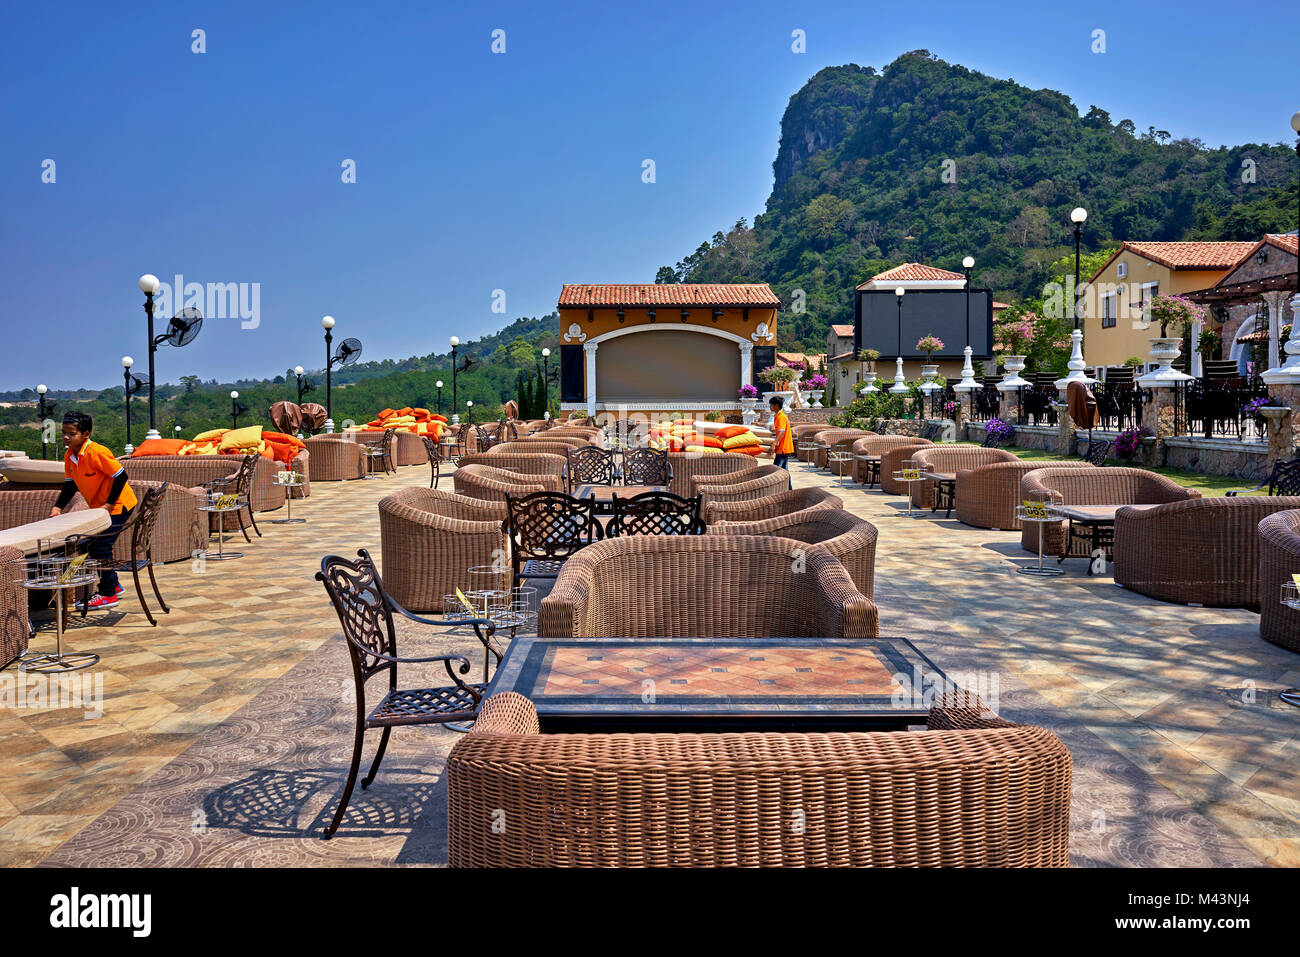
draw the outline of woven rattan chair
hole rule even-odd
[[[703,488],[708,487],[719,491],[725,487],[738,486],[763,477],[776,476],[782,479],[783,491],[789,488],[789,472],[771,464],[759,466],[751,460],[749,468],[718,475],[703,474],[692,476],[688,483],[689,489],[692,495],[700,494]],[[737,455],[738,458],[751,458],[746,455]],[[747,497],[761,497],[755,495]]]
[[[592,544],[568,558],[549,595],[541,603],[539,635],[554,637],[878,637],[878,613],[875,603],[857,590],[846,569],[830,555],[809,550],[803,573],[793,573],[790,542],[763,536],[627,536]]]
[[[477,588],[505,589],[509,584],[507,541],[502,525],[507,516],[505,502],[472,498],[444,491],[409,487],[385,496],[378,503],[382,566],[385,570],[385,584],[390,593],[402,606],[417,612],[446,612],[445,596]],[[468,568],[494,566],[500,570],[494,581],[469,574]]]
[[[831,430],[833,427],[825,423],[818,423],[814,424],[791,425],[791,437],[794,444],[795,456],[798,461],[809,461],[808,455],[800,447],[806,443],[813,441],[820,432]]]
[[[0,669],[7,667],[10,663],[27,652],[30,635],[30,625],[28,609],[28,590],[22,583],[26,576],[26,559],[24,553],[16,547],[0,546]],[[17,493],[9,491],[3,497]]]
[[[520,496],[506,495],[507,517],[503,527],[509,539],[512,570],[511,589],[519,587],[524,580],[537,579],[555,580],[566,561],[580,550],[604,537],[604,528],[597,518],[594,499],[578,499],[559,492],[538,492]]]
[[[833,556],[847,569],[858,591],[869,598],[874,598],[874,567],[878,530],[870,522],[841,509],[821,508],[808,512],[796,513],[760,521],[741,522],[710,526],[709,535],[764,535],[793,540],[812,546]]]
[[[939,445],[914,450],[911,456],[912,466],[920,469],[924,472],[954,473],[963,468],[971,468],[1001,462],[1013,462],[1018,459],[1014,454],[1000,449],[990,449],[969,445]],[[909,483],[913,507],[933,509],[936,505],[936,483],[931,481]]]
[[[146,570],[154,594],[163,612],[169,614],[170,610],[160,593],[153,569],[152,539],[162,508],[163,498],[169,487],[168,482],[143,491],[135,508],[129,518],[114,533],[118,536],[112,558],[100,565],[101,569],[122,572],[131,571],[138,600],[151,626],[158,625],[145,599],[139,575],[142,570]],[[71,552],[86,552],[104,533],[98,535],[80,536],[67,542]],[[80,606],[82,616],[87,615],[90,586],[86,586]],[[118,544],[125,538],[128,543],[124,556]]]
[[[579,485],[596,485],[613,486],[621,476],[616,456],[613,451],[590,445],[568,450],[565,471],[568,490],[571,494]]]
[[[1159,474],[1139,468],[1109,467],[1105,468],[1047,467],[1025,473],[1021,480],[1021,500],[1042,501],[1055,504],[1084,505],[1164,504],[1202,497],[1199,491],[1185,488]],[[1066,548],[1067,522],[1055,523],[1030,522],[1022,528],[1022,547],[1032,552],[1038,552],[1040,530],[1044,533],[1043,554],[1067,555],[1071,557],[1088,557],[1090,553],[1087,542],[1077,539]]]
[[[747,501],[764,498],[790,489],[788,474],[785,469],[772,465],[759,467],[746,481],[720,485],[704,484],[697,484],[697,494],[701,496],[703,512],[706,523],[711,523],[715,520],[712,506],[718,503]]]
[[[494,446],[489,450],[489,454],[550,454],[565,457],[571,449],[583,447],[589,444],[578,439],[551,441],[547,432],[548,438],[526,438],[513,442],[505,442]]]
[[[812,453],[810,462],[816,469],[826,469],[831,467],[828,456],[832,450],[848,451],[856,439],[865,437],[874,434],[862,429],[831,428],[816,432],[816,441],[820,444]]]
[[[629,535],[700,535],[705,533],[705,525],[701,515],[701,501],[699,497],[684,499],[670,493],[648,492],[629,497],[619,497],[616,492],[612,499],[612,516],[605,530],[606,537],[611,538]]]
[[[895,473],[908,467],[914,453],[922,449],[933,447],[933,443],[926,440],[914,439],[909,443],[895,445],[885,449],[880,453],[879,480],[881,490],[887,494],[904,495],[909,494],[908,483],[894,478]]]
[[[507,495],[519,496],[542,491],[560,492],[562,488],[560,480],[548,474],[540,475],[531,475],[483,465],[472,464],[459,466],[452,474],[454,490],[456,494],[474,498],[504,502]]]
[[[597,435],[575,434],[560,430],[550,430],[539,436],[523,438],[517,441],[532,443],[541,443],[549,445],[563,445],[575,449],[593,445]]]
[[[1281,585],[1293,582],[1292,575],[1300,572],[1300,510],[1285,510],[1268,514],[1258,525],[1260,633],[1265,640],[1293,651],[1300,652],[1300,610],[1281,605]]]
[[[1172,503],[1145,510],[1121,509],[1116,515],[1114,547],[1114,581],[1128,589],[1162,601],[1221,607],[1260,608],[1260,567],[1259,524],[1274,512],[1300,509],[1300,496],[1203,497]]]
[[[671,471],[668,485],[672,493],[684,498],[693,497],[695,493],[692,486],[692,479],[701,476],[718,476],[754,470],[756,466],[751,456],[737,453],[701,453],[667,452],[667,458]]]
[[[879,456],[889,449],[906,445],[923,445],[931,443],[921,443],[911,436],[882,435],[871,435],[853,440],[848,450],[856,456]],[[852,467],[852,480],[869,487],[879,482],[879,468],[876,462],[874,468],[865,459],[855,458]]]
[[[1016,508],[1022,504],[1021,479],[1026,473],[1045,467],[1043,462],[1028,462],[1015,457],[1014,461],[1000,461],[972,468],[962,468],[957,471],[955,516],[960,522],[975,527],[1006,531],[1021,530],[1021,523]],[[1090,464],[1081,460],[1063,460],[1049,464],[1054,468],[1093,468]]]
[[[486,673],[482,683],[468,683],[460,677],[470,673],[470,661],[461,655],[437,655],[412,658],[398,657],[393,612],[424,625],[471,625],[488,654],[499,662],[502,656],[492,641],[492,623],[478,618],[434,622],[418,617],[400,606],[387,592],[369,554],[361,549],[355,562],[336,556],[326,556],[315,578],[322,582],[339,617],[352,664],[356,704],[356,726],[349,774],[335,815],[321,835],[328,840],[337,830],[347,809],[359,769],[365,731],[382,728],[382,735],[369,772],[360,784],[367,789],[379,770],[393,726],[440,725],[473,721],[489,679]],[[452,685],[430,688],[398,688],[398,664],[427,664],[441,662]],[[387,675],[387,688],[372,711],[367,713],[367,683],[377,675]]]
[[[421,436],[422,441],[431,471],[430,484],[430,489],[436,489],[440,478],[440,469],[442,458],[441,449],[437,442],[427,436]]]
[[[233,477],[242,465],[246,456],[239,454],[220,454],[216,455],[184,455],[130,456],[119,460],[131,481],[168,482],[179,488],[192,488],[209,485],[219,480]],[[274,484],[276,473],[285,466],[269,458],[256,455],[257,461],[250,489],[250,505],[253,512],[271,511],[284,507],[285,490]],[[228,531],[237,529],[250,521],[244,511],[224,515],[224,526]],[[296,458],[294,468],[306,472],[306,459]],[[211,515],[212,528],[217,528],[220,516]]]
[[[454,746],[447,759],[448,863],[451,867],[1064,867],[1068,866],[1072,759],[1062,740],[1045,728],[1012,724],[970,707],[932,707],[925,731],[816,733],[656,734],[541,734],[533,703],[517,693],[503,693],[483,701],[474,729]]]
[[[674,480],[676,469],[667,451],[644,448],[633,448],[623,451],[622,458],[621,473],[623,484],[630,486],[669,486],[671,491],[681,497],[691,497],[678,494]]]
[[[783,491],[757,499],[751,499],[732,502],[715,502],[711,504],[709,527],[714,527],[719,523],[751,523],[793,514],[806,515],[817,510],[843,508],[843,501],[827,489],[819,487],[805,487]]]
[[[372,443],[361,445],[366,456],[368,473],[380,469],[386,475],[391,471],[396,473],[396,465],[393,448],[397,429],[389,428],[384,430],[381,436]]]
[[[304,443],[310,455],[312,479],[316,481],[338,481],[362,479],[366,475],[367,459],[364,448],[360,444],[338,435],[327,434],[306,438]]]
[[[562,490],[565,486],[565,469],[566,461],[563,456],[546,453],[532,454],[492,451],[484,453],[472,453],[461,457],[458,465],[465,466],[477,464],[519,473],[529,476],[550,476],[554,478],[557,490]]]

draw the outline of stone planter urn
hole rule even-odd
[[[866,373],[863,387],[859,388],[859,392],[864,394],[869,393],[876,393],[880,392],[875,383],[877,380],[877,374],[873,371]]]
[[[923,364],[922,369],[922,377],[925,382],[933,382],[938,376],[938,364]]]
[[[1169,374],[1174,372],[1171,366],[1181,353],[1181,338],[1171,337],[1149,338],[1150,348],[1149,353],[1153,361],[1158,364],[1158,368],[1149,374],[1157,378],[1169,378]]]
[[[821,401],[825,390],[819,389],[813,389],[808,391],[808,393],[812,398],[812,403],[811,408],[816,409],[822,409],[823,407]]]
[[[1004,392],[1012,391],[1029,385],[1028,381],[1020,377],[1020,373],[1026,367],[1026,355],[1009,355],[1004,358],[1004,367],[1005,373],[1002,381],[997,384],[998,390]]]

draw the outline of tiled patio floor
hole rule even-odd
[[[445,853],[442,759],[459,736],[447,730],[398,729],[376,784],[356,794],[339,835],[327,844],[314,835],[339,794],[351,746],[350,670],[334,618],[314,574],[322,554],[379,548],[375,501],[400,485],[427,485],[428,469],[412,466],[383,481],[316,484],[311,498],[293,508],[308,524],[262,527],[266,537],[242,548],[246,558],[200,570],[183,563],[163,568],[159,581],[175,610],[150,629],[129,589],[113,625],[78,627],[68,638],[70,648],[102,653],[104,716],[87,719],[78,708],[0,707],[0,863],[23,865],[441,864]],[[1034,560],[1019,548],[1019,534],[972,529],[933,516],[901,517],[903,499],[851,487],[837,494],[880,529],[876,579],[883,634],[907,636],[948,673],[983,672],[1005,718],[1051,726],[1067,742],[1075,758],[1072,858],[1079,865],[1235,865],[1300,863],[1299,710],[1278,701],[1276,690],[1300,684],[1300,658],[1260,640],[1257,616],[1244,611],[1189,608],[1158,603],[1117,588],[1108,576],[1087,578],[1081,561],[1070,561],[1065,578],[1041,580],[1015,574],[1014,567]],[[834,486],[836,479],[798,464],[794,484]],[[447,647],[442,639],[421,637],[405,649]],[[453,646],[473,652],[474,639],[454,638]]]

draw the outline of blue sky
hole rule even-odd
[[[1300,8],[1283,4],[1256,18],[1219,3],[973,4],[751,3],[64,3],[6,4],[0,15],[0,209],[0,309],[7,347],[0,351],[0,388],[105,386],[120,383],[120,355],[146,353],[140,273],[207,283],[260,283],[260,323],[210,318],[195,345],[159,354],[159,379],[269,377],[294,364],[321,365],[321,315],[337,317],[336,334],[361,337],[367,358],[402,357],[445,349],[448,335],[475,338],[517,317],[550,312],[563,282],[646,282],[719,229],[760,212],[769,191],[782,111],[791,95],[820,67],[850,62],[879,67],[918,47],[982,72],[1064,92],[1077,104],[1209,143],[1290,142],[1288,121],[1300,100],[1291,40],[1300,33]],[[1106,53],[1090,52],[1094,29],[1106,30]],[[806,31],[807,53],[790,51],[794,29]],[[492,54],[492,30],[505,30],[506,53]],[[656,183],[640,180],[645,158],[656,161]],[[191,52],[194,29],[205,30],[206,53]],[[346,159],[356,162],[356,183],[340,182]],[[44,160],[55,160],[55,183],[42,183]],[[491,311],[496,289],[505,291],[505,315]]]

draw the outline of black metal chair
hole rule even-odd
[[[146,603],[139,575],[141,570],[147,570],[152,589],[163,612],[169,614],[170,610],[160,593],[154,573],[151,547],[152,537],[164,495],[170,483],[146,490],[134,511],[117,533],[117,538],[130,531],[130,558],[102,560],[99,564],[101,571],[132,572],[137,597],[151,626],[156,626],[157,622]],[[92,535],[77,536],[68,541],[69,554],[75,554],[88,550],[96,540],[103,538],[105,532]],[[88,613],[89,586],[86,586],[80,604],[82,618]]]
[[[493,642],[494,627],[489,620],[468,616],[460,620],[432,621],[410,613],[388,595],[369,552],[361,549],[356,562],[332,555],[325,556],[315,579],[322,582],[339,617],[352,665],[356,703],[356,725],[352,761],[343,793],[331,823],[322,832],[327,841],[338,829],[349,803],[357,777],[365,731],[382,728],[382,737],[368,774],[361,781],[362,789],[368,788],[379,770],[393,726],[444,725],[474,721],[488,681],[487,660],[490,654],[499,666],[502,655]],[[472,669],[469,659],[461,655],[439,655],[411,658],[398,657],[393,612],[423,625],[471,625],[485,649],[485,671],[483,683],[469,683],[460,678]],[[412,689],[398,688],[397,665],[441,662],[453,684],[441,687]],[[366,684],[373,676],[387,672],[388,688],[372,711],[367,713]]]
[[[473,427],[477,442],[477,451],[482,452],[486,451],[497,443],[497,439],[481,425],[474,425]]]
[[[605,530],[606,537],[611,538],[629,535],[703,535],[707,529],[701,516],[702,496],[697,495],[687,499],[667,492],[647,492],[627,498],[619,498],[616,493],[612,498],[613,514]]]
[[[395,473],[397,471],[393,454],[393,447],[396,432],[395,428],[384,429],[382,436],[374,442],[363,446],[367,461],[367,473],[366,478],[374,478],[370,473],[370,465],[376,463],[381,466],[385,475],[391,471]]]
[[[430,488],[436,489],[440,476],[440,465],[442,460],[441,447],[434,441],[427,436],[421,436],[431,469],[431,475]]]
[[[604,537],[604,530],[596,514],[595,501],[591,499],[578,499],[563,493],[544,491],[518,497],[506,494],[507,517],[502,526],[511,541],[512,587],[517,587],[526,579],[555,579],[565,561],[580,549]]]
[[[1082,456],[1082,460],[1099,467],[1103,466],[1110,454],[1112,443],[1108,440],[1090,440],[1086,450]]]
[[[569,449],[566,454],[565,474],[568,489],[571,494],[578,485],[615,485],[621,474],[613,451],[593,446],[584,446],[574,449]]]
[[[242,520],[243,511],[247,511],[248,522],[259,537],[263,536],[256,524],[252,504],[252,492],[256,468],[261,456],[256,454],[244,456],[236,472],[227,478],[215,480],[202,486],[206,491],[222,494],[232,494],[245,501],[244,507],[233,513],[240,521],[240,528],[247,542],[251,542],[246,525]],[[214,513],[219,525],[219,534],[224,532],[225,513]]]
[[[649,485],[668,486],[673,474],[667,451],[647,448],[630,448],[623,453],[623,484],[627,486],[640,486]]]
[[[1228,497],[1235,497],[1244,492],[1252,492],[1267,488],[1267,496],[1295,496],[1300,495],[1300,459],[1295,459],[1288,462],[1277,462],[1267,481],[1257,486],[1246,489],[1229,490],[1224,493]]]

